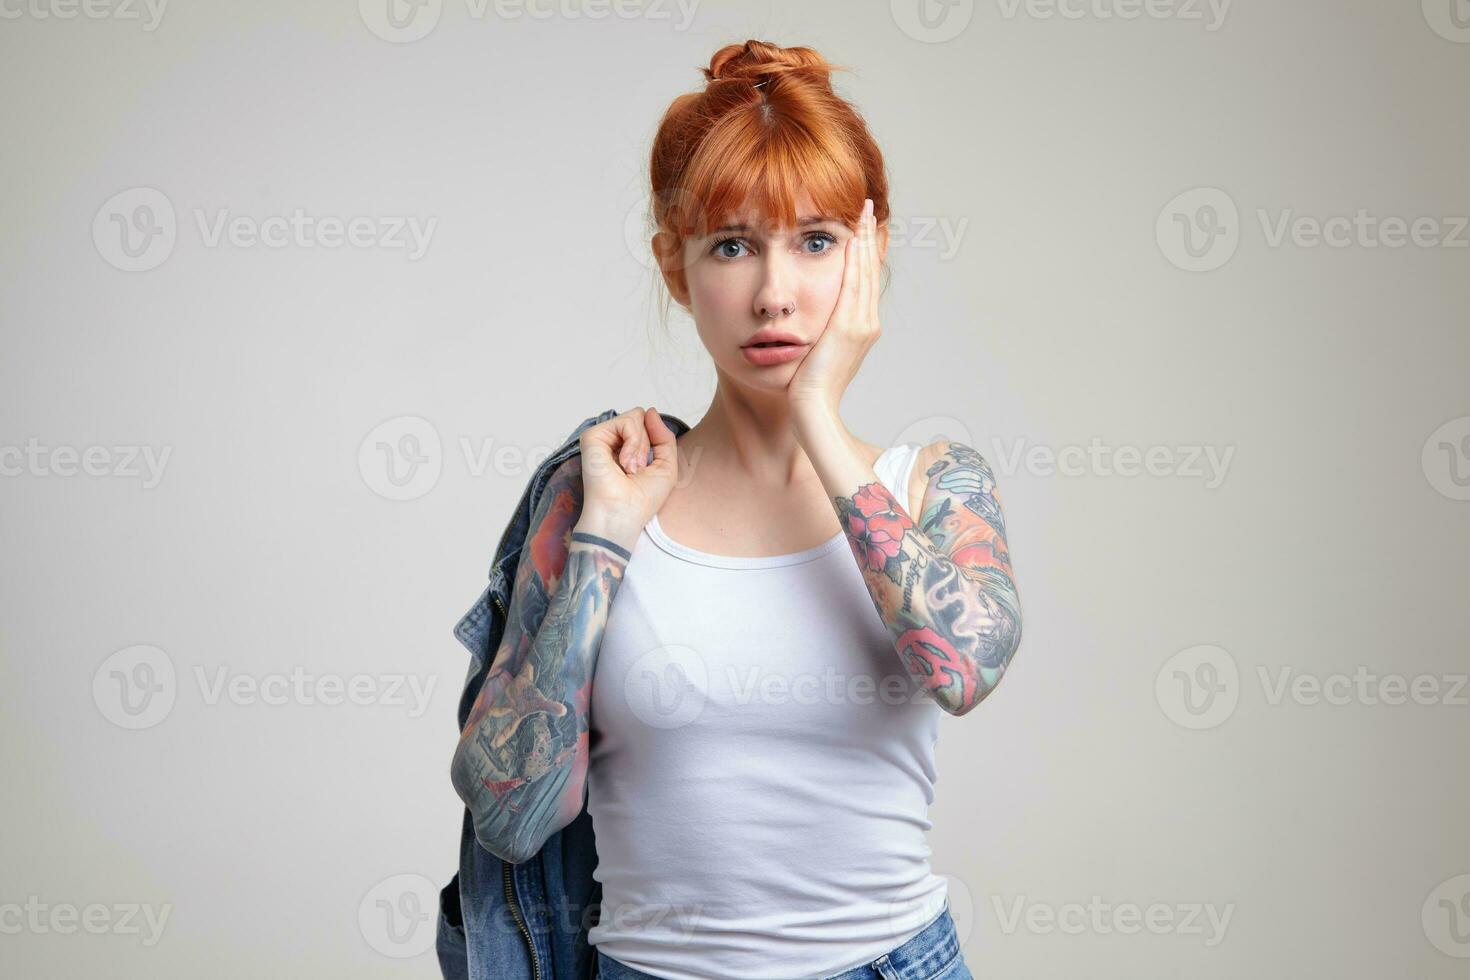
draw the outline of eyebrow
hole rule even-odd
[[[798,218],[797,227],[806,227],[811,225],[827,223],[840,223],[839,218],[823,215],[815,215]],[[732,232],[737,233],[744,233],[750,230],[749,225],[737,224],[723,226],[715,230],[711,235],[719,235]]]

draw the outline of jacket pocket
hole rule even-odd
[[[468,980],[468,957],[466,933],[464,927],[459,892],[459,875],[457,872],[447,885],[440,891],[436,935],[436,951],[442,975],[446,980]]]

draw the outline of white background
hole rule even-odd
[[[1470,248],[1460,247],[1270,244],[1281,216],[1465,216],[1470,46],[1434,2],[1234,3],[1212,30],[1209,7],[1120,20],[1114,5],[958,4],[928,33],[908,3],[700,3],[688,25],[672,4],[594,20],[577,4],[518,19],[447,0],[422,39],[378,37],[373,3],[175,2],[157,23],[86,15],[53,0],[5,0],[0,29],[0,448],[138,447],[171,452],[157,486],[124,471],[67,476],[28,461],[0,476],[0,974],[35,977],[437,976],[433,950],[417,938],[384,956],[358,916],[385,880],[447,882],[457,858],[461,808],[447,777],[466,654],[449,631],[483,588],[490,555],[536,461],[584,417],[649,404],[694,423],[708,402],[713,376],[687,318],[660,325],[653,277],[636,248],[650,140],[661,113],[721,45],[752,37],[811,46],[856,71],[836,78],[885,149],[895,216],[933,224],[933,236],[894,240],[882,336],[843,403],[848,427],[880,446],[943,433],[972,441],[997,470],[1024,614],[1024,641],[1006,682],[979,711],[944,722],[932,843],[977,977],[1459,977],[1470,955],[1470,793],[1465,766],[1470,706],[1322,702],[1270,697],[1280,672],[1448,677],[1468,671],[1470,502],[1452,474],[1470,471]],[[195,214],[262,219],[298,208],[315,217],[434,220],[423,256],[396,247],[208,245]],[[297,670],[319,677],[412,675],[434,686],[427,706],[208,701],[195,672],[260,679]],[[1234,906],[1223,940],[1210,946],[1207,919],[1165,935],[1003,926],[1016,902],[1058,914],[1095,896],[1108,905]],[[108,658],[137,644],[161,649],[176,668],[173,708],[147,728],[122,728],[104,710]],[[155,188],[174,208],[176,242],[151,270],[124,272],[107,253],[108,201],[135,188]],[[1231,256],[1207,272],[1182,269],[1169,202],[1198,187],[1236,207]],[[1219,647],[1236,669],[1233,710],[1194,729],[1169,691],[1198,645]],[[25,904],[169,907],[163,935],[67,932],[22,921]],[[395,501],[370,433],[386,421],[392,446],[422,418],[441,445],[417,443],[439,474]],[[1069,476],[1024,460],[1093,442],[1107,449],[1168,447],[1173,470],[1128,476],[1089,462]],[[1233,452],[1221,481],[1184,468],[1183,446]],[[947,252],[938,228],[964,229]]]

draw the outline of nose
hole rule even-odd
[[[754,297],[754,305],[757,315],[766,319],[792,316],[795,312],[795,271],[789,267],[789,260],[774,249],[765,257],[763,282]]]

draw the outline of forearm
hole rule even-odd
[[[533,640],[512,651],[490,671],[469,716],[453,761],[452,778],[458,793],[472,813],[478,839],[502,857],[517,862],[533,854],[548,835],[571,821],[581,809],[588,759],[588,715],[592,675],[610,609],[627,563],[620,544],[599,544],[573,538],[564,567]],[[592,526],[579,522],[576,531]]]
[[[803,433],[803,442],[836,509],[870,595],[909,676],[948,713],[962,715],[984,700],[999,682],[1020,640],[1019,606],[1001,532],[998,506],[992,521],[966,507],[955,508],[950,494],[925,495],[924,513],[918,522],[909,515],[906,502],[889,492],[838,422],[812,422]],[[975,484],[994,480],[980,455],[953,443],[946,479]],[[961,565],[949,556],[962,554],[968,559]]]

